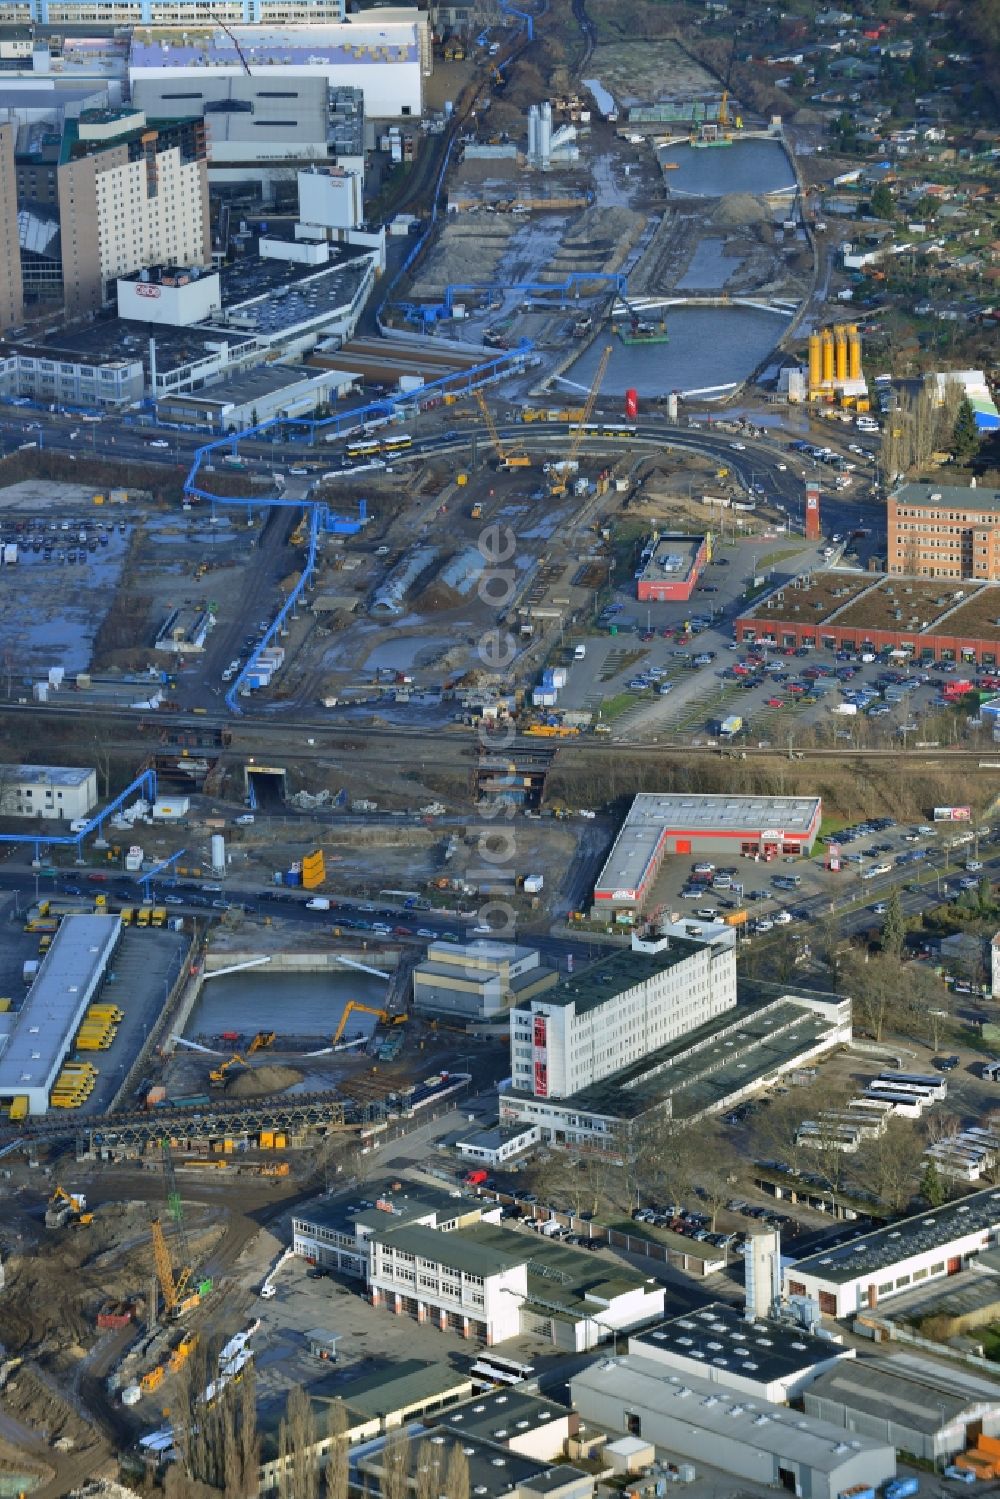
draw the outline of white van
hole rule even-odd
[[[586,658],[586,645],[581,643],[576,645],[574,648],[574,660],[578,661]]]

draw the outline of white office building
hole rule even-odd
[[[554,989],[511,1009],[511,1070],[514,1089],[541,1098],[561,1099],[577,1094],[733,1008],[737,1003],[735,934],[727,930],[712,941],[694,941],[674,936],[635,945],[632,951],[614,953],[576,974],[565,976]]]
[[[490,1346],[520,1334],[521,1308],[528,1295],[527,1254],[515,1235],[511,1233],[509,1250],[472,1242],[464,1235],[440,1232],[432,1228],[414,1225],[371,1235],[369,1283],[373,1306],[387,1305],[398,1314],[412,1310],[419,1322],[435,1321],[442,1329],[455,1328],[467,1337],[480,1337]]]
[[[61,767],[34,765],[0,765],[0,814],[10,817],[72,820],[87,817],[97,805],[98,798],[96,770],[88,767]]]

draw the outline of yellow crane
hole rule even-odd
[[[240,1054],[234,1054],[217,1068],[210,1071],[209,1076],[210,1084],[219,1085],[225,1083],[228,1072],[234,1068],[247,1068],[249,1064]]]
[[[174,1220],[182,1256],[181,1269],[175,1274],[173,1264],[160,1218],[156,1216],[150,1222],[156,1275],[162,1292],[165,1312],[168,1317],[176,1314],[193,1274],[193,1263],[184,1228],[182,1204],[174,1170],[169,1141],[165,1138],[160,1141],[168,1208]]]
[[[603,351],[584,405],[581,421],[577,424],[563,465],[555,474],[550,483],[549,492],[551,496],[558,496],[566,493],[567,487],[566,477],[575,462],[585,435],[585,428],[591,418],[612,351],[612,344],[607,344]]]
[[[392,1026],[405,1022],[407,1015],[400,1013],[394,1014],[376,1007],[352,1000],[346,1004],[331,1043],[336,1046],[343,1033],[351,1013],[360,1012],[375,1015],[383,1025]]]
[[[526,453],[512,454],[505,449],[492,414],[480,389],[476,388],[473,393],[480,410],[492,443],[497,454],[497,469],[505,470],[531,467],[531,459]]]

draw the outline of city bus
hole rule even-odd
[[[397,452],[402,451],[412,446],[412,435],[405,433],[387,435],[381,442],[381,449],[386,452]]]
[[[487,1382],[491,1385],[517,1385],[530,1378],[535,1372],[533,1366],[510,1359],[500,1357],[491,1353],[477,1359],[471,1368],[470,1373],[475,1379]]]
[[[881,1073],[875,1079],[873,1085],[899,1093],[921,1094],[932,1098],[936,1101],[942,1101],[947,1097],[948,1085],[945,1078],[936,1075],[907,1074],[889,1070]]]

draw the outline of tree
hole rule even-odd
[[[461,1445],[456,1442],[450,1449],[446,1470],[444,1492],[446,1499],[469,1499],[470,1491],[470,1476],[468,1459]]]
[[[937,1208],[945,1201],[946,1191],[935,1164],[932,1160],[927,1163],[922,1176],[919,1189],[920,1195],[930,1208]]]
[[[319,1483],[317,1436],[310,1397],[301,1386],[295,1386],[289,1393],[286,1408],[286,1419],[288,1430],[288,1445],[290,1492],[294,1499],[318,1499]]]
[[[348,1487],[348,1444],[347,1437],[348,1423],[346,1409],[340,1398],[331,1401],[328,1413],[327,1434],[330,1439],[325,1472],[325,1499],[347,1499]],[[431,1499],[438,1499],[435,1494]]]
[[[952,436],[951,450],[956,462],[966,462],[974,456],[978,450],[980,441],[973,410],[969,400],[964,398],[959,408]]]
[[[895,211],[895,203],[891,190],[886,183],[879,183],[872,193],[870,203],[872,213],[874,217],[882,219],[892,219]]]
[[[440,1499],[443,1489],[441,1447],[425,1440],[420,1443],[417,1453],[416,1486],[416,1499]]]
[[[408,1481],[410,1466],[410,1442],[405,1430],[396,1427],[389,1437],[385,1445],[382,1456],[382,1470],[380,1488],[382,1499],[408,1499]]]
[[[902,952],[905,936],[905,926],[898,887],[893,887],[887,902],[880,942],[880,950],[886,956],[898,960]]]

